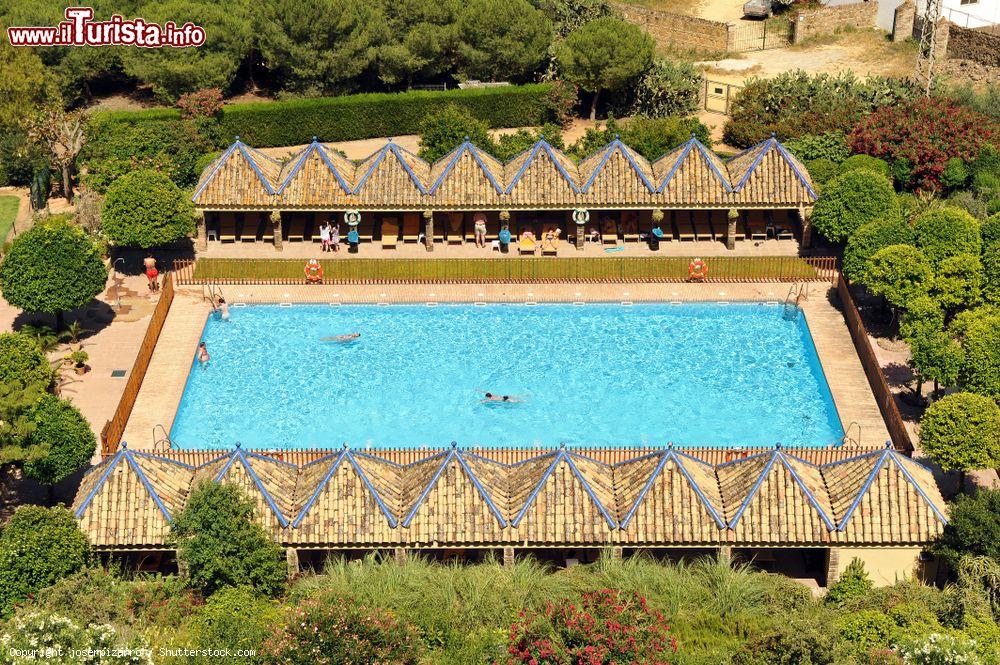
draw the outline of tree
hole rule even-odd
[[[460,71],[465,77],[492,81],[501,80],[525,80],[545,62],[553,31],[551,23],[540,10],[536,9],[526,0],[470,0],[460,15],[458,23],[460,64]]]
[[[811,222],[818,232],[833,242],[844,242],[855,230],[868,223],[880,220],[898,221],[900,217],[899,203],[892,187],[888,180],[870,171],[861,169],[849,171],[832,179],[824,186],[811,214]]]
[[[616,90],[644,72],[652,62],[654,51],[654,44],[651,36],[638,26],[616,17],[609,16],[591,21],[570,33],[557,51],[558,60],[567,79],[593,94],[591,105],[590,119],[595,121],[600,93],[606,90]]]
[[[2,132],[26,130],[29,122],[38,108],[58,101],[58,94],[50,73],[33,49],[0,44],[0,127]]]
[[[970,254],[978,256],[981,250],[980,224],[974,217],[964,210],[949,205],[931,209],[919,215],[914,222],[914,232],[917,245],[936,269],[944,259],[960,254]]]
[[[427,80],[439,77],[452,70],[457,43],[456,21],[461,5],[455,0],[440,0],[436,2],[427,2],[423,0],[394,0],[383,3],[390,39],[379,48],[378,59],[379,79],[390,85],[404,84],[408,87],[415,80]]]
[[[900,321],[900,334],[910,347],[910,363],[916,374],[916,384],[915,393],[919,398],[924,380],[930,379],[934,381],[936,387],[940,384],[951,386],[957,382],[963,359],[963,351],[957,342],[944,329],[945,315],[939,304],[927,295],[920,295],[910,301]]]
[[[969,323],[964,332],[961,343],[965,353],[965,358],[959,383],[967,391],[991,397],[1000,400],[1000,315],[994,314],[976,318]]]
[[[931,292],[933,296],[950,315],[960,309],[973,306],[979,302],[981,295],[981,287],[983,280],[983,267],[978,255],[964,253],[951,256],[940,262],[933,283]]]
[[[959,494],[949,513],[949,521],[934,548],[954,569],[958,568],[959,561],[965,556],[987,556],[996,562],[1000,562],[1000,490],[982,489],[971,495]]]
[[[237,486],[205,482],[193,488],[186,505],[172,525],[172,537],[177,549],[178,560],[186,566],[191,585],[208,596],[225,587],[250,586],[267,595],[275,595],[284,587],[286,572],[282,550],[254,519],[255,503]]]
[[[183,48],[132,48],[122,51],[125,72],[141,81],[151,84],[156,97],[164,103],[173,103],[181,94],[205,88],[229,89],[239,69],[248,55],[251,34],[247,0],[221,4],[205,0],[155,0],[142,5],[137,13],[147,21],[161,24],[182,18],[204,28],[206,33],[205,43],[200,46]]]
[[[56,105],[45,110],[39,117],[32,130],[32,136],[47,146],[54,165],[61,169],[63,184],[63,193],[66,200],[72,203],[73,195],[72,176],[76,160],[86,141],[84,129],[87,115],[81,111],[67,112]]]
[[[192,205],[186,194],[165,175],[152,170],[138,170],[122,177],[109,188],[105,199],[102,217],[103,230],[108,239],[118,245],[148,248],[167,244],[188,236],[195,231]]]
[[[285,89],[301,92],[348,92],[356,88],[358,79],[376,62],[380,46],[387,40],[386,19],[378,4],[361,0],[320,0],[309,2],[294,0],[262,0],[254,3],[254,28],[263,62],[277,80],[282,81]]]
[[[55,315],[60,328],[62,313],[85,306],[104,289],[108,277],[98,246],[80,229],[64,221],[38,222],[31,229],[17,237],[0,265],[0,291],[10,304],[26,311]]]
[[[995,467],[1000,461],[1000,406],[990,397],[969,393],[953,393],[931,404],[922,417],[920,431],[921,449],[945,471],[957,470],[962,472]]]
[[[864,274],[870,259],[877,251],[891,245],[902,244],[913,244],[914,238],[912,227],[900,218],[887,218],[877,220],[864,224],[853,232],[847,240],[842,263],[842,272],[852,281],[864,283]]]
[[[921,251],[910,245],[892,245],[876,252],[871,258],[866,271],[864,285],[875,295],[883,296],[894,309],[906,308],[911,300],[928,292],[933,278],[932,269]]]
[[[591,21],[614,14],[614,10],[608,0],[534,0],[533,4],[543,11],[555,26],[557,36],[564,37],[574,30]]]
[[[34,428],[28,439],[30,444],[44,449],[48,452],[39,459],[28,461],[24,466],[25,474],[46,485],[54,485],[88,465],[96,449],[96,439],[88,423],[77,408],[65,400],[46,394],[26,413]]]
[[[605,146],[617,137],[641,155],[652,161],[686,141],[693,135],[701,142],[711,146],[709,129],[696,118],[685,118],[673,116],[665,118],[656,118],[636,117],[621,123],[611,117],[603,128],[588,128],[580,139],[570,147],[570,153],[581,159],[592,154]]]
[[[494,145],[492,154],[499,159],[505,161],[529,149],[542,138],[552,146],[560,150],[565,148],[561,127],[547,123],[538,130],[521,129],[515,132],[500,135]]]
[[[439,110],[425,117],[420,126],[420,144],[419,157],[430,162],[436,161],[451,151],[467,139],[479,148],[488,152],[493,152],[493,143],[489,135],[489,127],[485,122],[475,117],[467,110],[454,104],[449,104]]]
[[[842,174],[852,170],[866,170],[874,172],[888,179],[891,177],[890,167],[888,163],[881,159],[862,154],[858,154],[846,158],[838,167],[839,173]]]
[[[47,388],[52,381],[53,371],[46,358],[35,341],[28,336],[18,333],[0,333],[0,384],[7,385],[19,384],[23,386],[39,383]]]
[[[655,58],[650,66],[637,78],[621,88],[609,104],[617,116],[642,116],[656,118],[675,116],[689,116],[697,111],[703,79],[699,71],[689,61],[675,61],[662,58]]]
[[[13,611],[15,604],[23,601],[39,590],[51,585],[61,578],[79,571],[86,562],[89,551],[89,544],[71,512],[61,507],[47,508],[31,505],[24,505],[17,508],[10,520],[0,532],[0,617],[8,617]]]

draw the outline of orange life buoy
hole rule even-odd
[[[321,281],[323,277],[323,266],[315,259],[310,259],[305,265],[304,272],[307,281],[313,283]]]
[[[699,258],[695,258],[689,265],[689,278],[696,280],[702,280],[706,278],[708,272],[706,263]]]

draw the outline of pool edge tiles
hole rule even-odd
[[[681,305],[642,302],[631,305],[595,303],[580,307],[564,302],[525,307],[520,303],[485,305],[446,303],[428,309],[424,303],[394,304],[390,307],[356,304],[333,307],[323,303],[282,308],[257,304],[233,312],[233,323],[254,318],[253,312],[282,316],[302,316],[303,327],[349,315],[361,317],[347,325],[360,326],[372,318],[379,321],[352,351],[334,344],[317,351],[318,333],[302,337],[294,327],[259,347],[226,345],[234,340],[258,339],[266,331],[234,333],[241,326],[227,327],[233,338],[215,337],[223,323],[206,318],[202,336],[214,358],[204,371],[194,360],[170,433],[175,445],[183,449],[225,449],[237,443],[261,449],[336,448],[346,442],[357,448],[434,448],[458,440],[462,446],[544,448],[564,443],[579,448],[657,446],[672,442],[684,447],[769,446],[779,442],[788,447],[837,445],[843,435],[843,425],[805,316],[797,309],[794,326],[818,394],[789,402],[791,409],[801,408],[808,420],[818,417],[827,423],[812,424],[809,431],[823,432],[821,439],[804,440],[775,435],[766,440],[729,436],[725,419],[711,418],[712,428],[699,426],[709,439],[687,440],[662,423],[686,423],[712,412],[703,393],[680,407],[678,398],[647,407],[645,396],[676,389],[676,379],[689,380],[678,368],[658,365],[642,344],[646,335],[640,327],[618,340],[606,334],[609,322],[624,330],[643,322],[629,319],[638,313],[671,322],[673,308],[697,312],[704,334],[718,334],[720,322],[733,328],[732,313],[770,310],[770,317],[749,317],[748,322],[781,316],[782,307],[737,301],[728,306],[691,302]],[[431,349],[442,357],[422,366],[407,359],[425,352],[415,338],[401,342],[402,351],[383,342],[377,349],[379,331],[405,337],[406,329],[393,329],[392,315],[405,312],[413,326],[432,329],[455,342],[464,353],[450,353],[448,342]],[[478,349],[495,343],[494,337],[461,337],[470,322],[483,315],[511,341],[498,351],[508,372],[493,372],[492,357],[484,359]],[[480,393],[521,372],[524,382],[496,391],[528,395],[523,404],[480,405]],[[567,351],[582,343],[563,334],[574,325],[580,316],[597,358],[594,366],[578,370],[579,356]],[[452,383],[440,385],[424,381],[425,376],[461,363],[473,365],[475,379],[452,371]],[[716,369],[717,365],[704,365],[706,382],[722,389],[741,378]],[[197,394],[197,386],[215,370],[238,378]],[[463,317],[464,327],[435,329],[432,318],[452,315]],[[781,416],[761,415],[742,408],[755,427],[765,429]],[[247,399],[267,385],[275,395],[269,403],[248,406]],[[536,336],[520,334],[507,316],[541,326]],[[663,370],[667,383],[650,389],[644,382],[649,370]],[[191,427],[193,413],[211,412],[211,427]],[[759,375],[759,359],[746,352],[738,359]],[[793,379],[803,376],[801,368],[767,372]],[[769,385],[744,381],[746,394],[755,395]],[[257,387],[241,394],[230,385],[245,379]],[[224,357],[242,355],[250,358],[221,369]],[[304,353],[303,368],[288,374],[285,364],[298,362]],[[366,370],[356,373],[349,365],[356,354]],[[371,398],[380,389],[396,396],[384,401]],[[387,374],[387,383],[370,383],[372,375]],[[630,409],[631,423],[613,420]],[[324,382],[323,392],[313,392],[310,382]],[[562,383],[573,388],[573,396],[561,393]],[[361,393],[341,398],[351,385]],[[547,378],[559,377],[550,395]],[[412,431],[422,438],[401,441]],[[438,418],[439,430],[425,423]],[[239,404],[229,410],[224,397]],[[317,395],[329,408],[315,406]],[[597,375],[604,377],[605,384],[592,383]],[[273,434],[256,436],[255,427]],[[792,368],[802,357],[788,357]],[[386,359],[389,366],[370,372]],[[284,325],[276,318],[266,328]],[[517,367],[519,354],[528,370]],[[634,359],[645,355],[651,366]],[[676,357],[688,357],[688,345]],[[809,402],[818,396],[822,409]],[[626,377],[615,376],[620,364]],[[365,421],[364,429],[350,418]],[[427,394],[435,398],[420,405]],[[657,342],[670,343],[671,335]],[[772,353],[783,352],[771,344]]]

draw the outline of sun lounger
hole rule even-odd
[[[699,210],[693,212],[693,217],[692,222],[694,229],[695,239],[698,241],[713,240],[713,234],[708,211]]]
[[[420,229],[420,213],[404,213],[403,217],[402,232],[402,239],[404,243],[415,243],[419,241]]]
[[[396,249],[399,233],[399,224],[397,218],[393,217],[391,218],[385,218],[382,220],[381,233],[382,237],[381,244],[383,249]]]
[[[284,232],[285,240],[292,242],[300,242],[304,240],[305,236],[305,232],[306,220],[299,214],[294,214],[284,220],[285,229]]]
[[[534,255],[536,250],[537,244],[534,238],[522,236],[518,242],[518,254],[529,254]]]
[[[359,242],[372,242],[374,238],[375,224],[375,217],[363,214],[358,226]]]
[[[218,238],[220,242],[235,242],[237,238],[237,227],[235,213],[229,212],[219,212],[219,227]]]
[[[618,245],[618,235],[617,226],[613,220],[608,219],[603,222],[602,227],[602,244],[609,245]]]
[[[542,255],[557,255],[558,251],[559,239],[561,232],[557,227],[546,227],[543,231],[539,244]],[[548,236],[551,232],[553,237],[549,241]]]
[[[460,213],[450,213],[448,216],[448,227],[447,240],[448,244],[463,244],[464,240],[463,233],[463,229],[464,215]]]
[[[751,210],[747,212],[747,231],[748,235],[751,240],[767,240],[766,225],[763,211],[755,210]]]
[[[640,237],[638,227],[638,215],[635,211],[622,212],[622,218],[621,223],[624,243],[635,242],[640,242]]]
[[[772,222],[774,230],[774,237],[782,240],[795,238],[794,231],[795,226],[792,217],[791,211],[774,211]]]
[[[684,241],[695,241],[695,231],[692,225],[691,220],[690,213],[686,211],[682,211],[675,214],[674,220],[679,240]]]

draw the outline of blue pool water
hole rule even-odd
[[[332,448],[347,442],[356,447],[442,447],[454,440],[463,446],[625,446],[648,445],[722,446],[747,445],[825,446],[838,442],[844,434],[802,313],[787,319],[782,306],[698,304],[546,305],[254,306],[233,309],[230,322],[210,315],[202,335],[212,358],[205,368],[194,363],[170,436],[180,448],[228,448],[238,441],[252,448]],[[485,404],[480,401],[485,391],[523,397],[518,404]],[[350,344],[323,342],[320,338],[359,331],[362,338]]]

